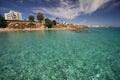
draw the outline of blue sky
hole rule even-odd
[[[10,11],[11,10],[17,11],[22,13],[23,19],[23,20],[25,19],[27,20],[29,15],[34,15],[36,18],[36,14],[39,12],[43,13],[45,17],[45,18],[56,19],[54,18],[58,17],[61,19],[58,21],[65,21],[69,23],[80,24],[85,24],[90,25],[97,24],[111,26],[116,26],[120,27],[120,0],[0,0],[0,15],[1,13],[4,17],[4,13],[6,13]]]

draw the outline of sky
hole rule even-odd
[[[29,15],[32,15],[36,17],[37,13],[41,12],[42,13],[43,13],[45,18],[49,18],[55,20],[53,19],[59,18],[59,22],[63,22],[64,21],[68,23],[84,25],[100,25],[111,26],[120,27],[120,0],[0,0],[0,15],[1,13],[4,17],[4,13],[8,13],[11,9],[12,10],[23,13],[22,14],[23,20],[25,19],[27,20]]]

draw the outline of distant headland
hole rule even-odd
[[[83,31],[80,29],[83,28],[89,28],[89,26],[83,25],[76,25],[63,22],[65,23],[62,23],[58,22],[59,20],[59,18],[55,18],[55,20],[52,20],[48,18],[44,18],[44,15],[41,13],[39,13],[36,15],[37,21],[35,21],[35,17],[33,15],[29,15],[28,18],[28,20],[22,20],[22,13],[11,10],[10,11],[9,13],[5,13],[4,16],[5,14],[5,19],[1,14],[0,17],[0,31],[25,31],[40,30],[71,30],[79,32]]]

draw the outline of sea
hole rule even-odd
[[[86,28],[81,32],[69,31],[65,30],[61,31],[55,31],[50,30],[46,31],[29,31],[9,32],[0,32],[0,80],[120,80],[120,28]]]

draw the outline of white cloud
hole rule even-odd
[[[108,9],[109,10],[111,10],[116,7],[120,6],[120,1],[116,1],[118,2],[115,2],[111,5],[110,6]]]
[[[0,11],[5,11],[5,12],[10,10],[10,8],[2,7],[0,7]]]
[[[19,3],[23,3],[24,0],[18,0],[15,2]]]
[[[36,13],[41,12],[52,15],[53,16],[60,17],[68,19],[73,19],[77,16],[81,15],[82,14],[90,14],[94,12],[101,7],[101,6],[111,0],[78,0],[74,5],[72,1],[68,0],[60,0],[60,6],[56,7],[49,8],[43,7],[37,7],[32,9],[32,11]]]

